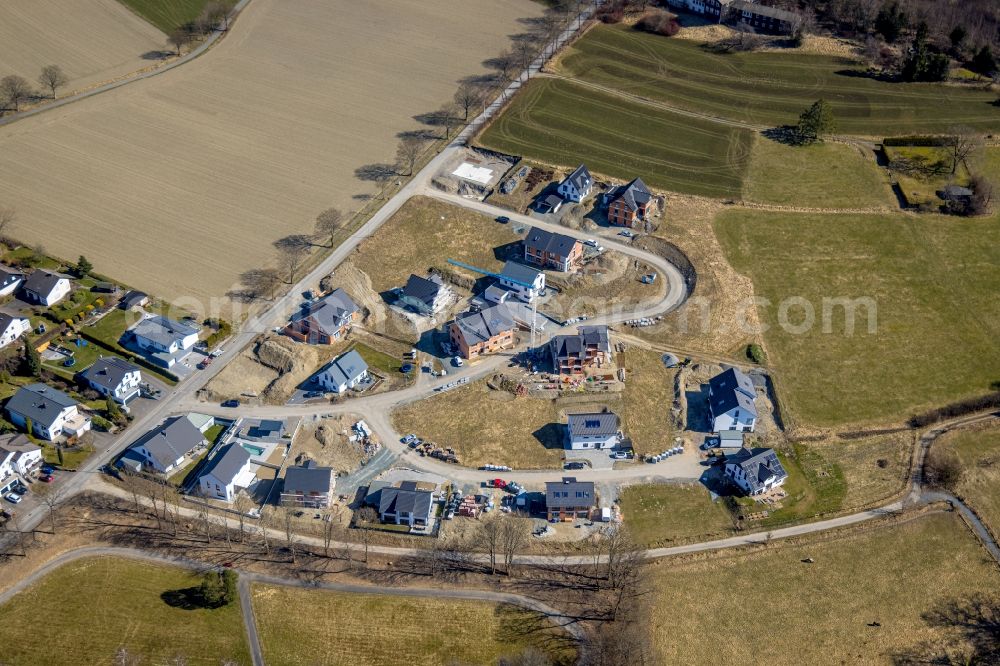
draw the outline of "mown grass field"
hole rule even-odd
[[[815,215],[728,211],[716,217],[715,230],[733,268],[753,279],[755,295],[768,300],[758,307],[770,362],[777,372],[778,393],[788,418],[795,423],[825,426],[867,421],[901,421],[920,409],[985,392],[1000,375],[1000,359],[995,350],[995,334],[1000,328],[1000,270],[1000,218],[963,219],[926,215]],[[875,333],[869,333],[868,308],[856,307],[855,327],[850,335],[844,307],[830,306],[824,318],[824,298],[871,299],[875,306]],[[808,309],[814,313],[814,323],[806,328]],[[788,327],[778,323],[783,310]]]
[[[732,535],[734,531],[734,521],[722,500],[712,501],[706,488],[700,484],[653,484],[628,486],[621,492],[620,503],[624,521],[636,542],[649,547],[661,547],[689,541],[722,538]]]
[[[118,0],[169,36],[174,29],[196,20],[209,0]],[[231,7],[236,4],[236,0],[220,0],[222,4]]]
[[[4,662],[12,664],[36,664],[78,666],[82,664],[112,664],[119,648],[124,647],[143,664],[162,664],[180,655],[191,665],[216,666],[222,661],[231,660],[238,664],[250,664],[238,602],[216,609],[186,609],[169,605],[160,595],[197,586],[201,579],[187,570],[115,558],[94,558],[75,561],[58,569],[0,608],[0,637]]]
[[[847,134],[874,135],[940,132],[958,124],[986,131],[1000,130],[1000,108],[993,106],[996,93],[951,85],[885,83],[862,76],[863,68],[858,62],[840,57],[795,53],[714,53],[695,42],[665,38],[636,31],[624,26],[597,26],[569,48],[558,64],[561,74],[716,117],[770,126],[794,123],[804,109],[821,96],[833,105],[838,131]]]
[[[652,604],[651,632],[659,655],[658,663],[891,664],[896,656],[924,644],[956,635],[958,627],[932,627],[922,615],[938,607],[1000,586],[1000,572],[963,523],[953,515],[939,514],[922,517],[904,524],[818,542],[807,542],[792,546],[778,543],[766,549],[744,554],[729,554],[688,562],[664,560],[652,565],[650,574],[656,581],[657,593]]]
[[[933,446],[956,456],[961,464],[963,471],[955,490],[977,513],[988,526],[994,535],[1000,535],[1000,428],[952,431],[941,437]]]
[[[940,173],[906,173],[896,169],[895,174],[907,203],[912,206],[937,206],[941,204],[941,200],[936,193],[951,184],[965,186],[969,184],[971,176],[965,165],[959,162],[954,175],[950,170],[950,159],[945,148],[908,146],[886,146],[884,150],[892,163],[901,160],[925,161],[927,165],[938,165],[941,169]]]
[[[530,647],[543,651],[556,665],[567,665],[574,663],[575,651],[567,639],[538,614],[512,607],[474,601],[352,594],[256,585],[252,589],[254,610],[266,662],[273,665],[356,666],[428,666],[445,663],[492,664],[504,656],[513,656]]]
[[[745,130],[686,116],[588,88],[565,80],[540,78],[532,81],[517,95],[507,110],[482,133],[477,142],[488,148],[570,168],[584,161],[593,172],[625,181],[640,176],[650,187],[720,198],[740,195],[752,135]]]
[[[827,142],[806,146],[791,146],[758,136],[752,151],[743,197],[748,201],[789,206],[825,208],[861,208],[896,205],[895,199],[883,174],[872,160],[866,159],[855,147],[837,143]]]

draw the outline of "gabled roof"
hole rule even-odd
[[[596,347],[603,351],[610,351],[609,328],[605,325],[589,325],[577,327],[578,333],[586,347]]]
[[[718,416],[738,407],[746,411],[754,417],[758,415],[754,400],[756,394],[752,382],[748,376],[737,368],[731,367],[709,380],[710,392],[710,403],[712,414]]]
[[[35,383],[21,388],[11,397],[6,406],[9,411],[18,413],[47,429],[51,427],[60,413],[65,409],[77,404],[69,395],[40,383]]]
[[[425,304],[428,308],[432,307],[440,291],[447,289],[436,275],[426,278],[411,274],[407,282],[402,291],[402,295],[419,301]]]
[[[193,450],[205,441],[204,435],[189,419],[183,416],[175,416],[167,419],[161,424],[138,439],[129,447],[133,449],[144,447],[152,458],[164,468],[175,463],[179,459]]]
[[[595,495],[593,482],[578,482],[575,477],[563,477],[561,481],[555,482],[546,482],[546,504],[549,509],[561,508],[590,507],[594,505]]]
[[[143,301],[148,299],[148,295],[142,291],[133,290],[126,293],[119,302],[119,307],[123,309],[129,309],[142,303]]]
[[[749,487],[753,491],[763,488],[768,480],[772,479],[779,480],[786,478],[787,474],[773,449],[765,448],[755,448],[753,449],[741,449],[736,454],[726,457],[726,465],[734,465],[742,469]]]
[[[353,349],[333,360],[323,371],[331,376],[334,384],[338,385],[350,383],[363,375],[368,370],[368,366],[357,350]]]
[[[30,321],[24,317],[15,317],[5,312],[0,312],[0,334],[7,331],[8,328],[12,325],[15,320],[22,321]]]
[[[0,450],[16,457],[20,454],[41,450],[40,446],[34,443],[25,435],[21,433],[8,433],[0,436]]]
[[[619,420],[616,414],[608,412],[600,413],[580,413],[568,415],[568,428],[571,436],[606,437],[617,434],[619,427]]]
[[[626,185],[617,187],[609,193],[610,202],[613,203],[620,200],[632,211],[638,211],[650,201],[652,194],[644,183],[640,178],[636,178]]]
[[[550,341],[550,351],[555,359],[585,356],[587,349],[592,347],[605,352],[610,352],[609,332],[607,326],[580,326],[576,334],[556,335]]]
[[[316,466],[314,461],[309,461],[305,465],[287,468],[284,481],[284,492],[301,492],[305,494],[315,493],[320,494],[330,492],[332,486],[333,472],[332,468]]]
[[[381,488],[379,500],[379,514],[391,513],[397,515],[405,512],[417,517],[429,518],[434,494],[430,491],[389,487]]]
[[[251,457],[250,452],[237,443],[233,442],[226,445],[214,456],[200,476],[200,478],[211,475],[227,486],[234,481],[243,469],[249,462]]]
[[[112,356],[100,357],[95,363],[80,373],[81,377],[91,383],[112,390],[118,387],[122,382],[127,374],[140,371],[138,367],[118,357]]]
[[[23,285],[24,289],[43,296],[46,296],[51,293],[59,281],[67,278],[58,274],[44,270],[36,270],[28,276]]]
[[[739,11],[746,11],[755,14],[787,22],[792,22],[797,18],[796,14],[782,9],[758,4],[744,0],[732,0],[730,6]]]
[[[306,315],[312,318],[319,327],[327,334],[331,334],[340,329],[353,314],[359,312],[360,308],[343,289],[338,288],[311,305]]]
[[[141,321],[133,327],[132,331],[136,336],[144,338],[167,348],[172,342],[178,342],[191,335],[198,333],[198,329],[160,315],[156,315]]]
[[[525,237],[524,242],[527,247],[539,249],[554,255],[565,257],[572,252],[574,247],[579,241],[569,236],[562,234],[554,233],[532,227],[528,231]]]
[[[478,312],[467,312],[457,315],[454,321],[460,334],[468,346],[473,346],[480,343],[485,342],[502,333],[514,329],[515,323],[506,304],[497,304],[490,307],[483,309]]]
[[[24,275],[23,273],[5,265],[0,265],[0,286],[6,285],[17,280],[23,279]]]
[[[591,185],[593,181],[591,174],[585,165],[581,164],[571,173],[564,179],[563,183],[569,183],[579,191],[582,192],[588,189]]]
[[[542,272],[538,270],[520,263],[508,260],[505,264],[501,273],[502,277],[516,283],[520,283],[528,287],[533,286],[535,281]]]

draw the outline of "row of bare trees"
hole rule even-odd
[[[0,111],[19,111],[22,104],[32,99],[50,95],[52,99],[56,98],[58,90],[68,84],[69,80],[59,65],[46,65],[42,69],[37,81],[45,93],[35,90],[30,82],[22,76],[14,74],[3,77],[0,81]]]
[[[217,1],[206,3],[200,15],[194,20],[186,24],[179,26],[170,32],[168,36],[168,41],[176,50],[176,55],[180,56],[184,47],[200,37],[211,33],[216,30],[226,31],[229,27],[229,10],[225,4]]]

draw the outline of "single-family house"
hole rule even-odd
[[[459,314],[448,326],[449,341],[457,348],[459,356],[468,359],[472,359],[483,355],[514,347],[514,332],[516,325],[506,305],[497,304],[477,311],[470,311]]]
[[[123,310],[130,310],[143,307],[149,304],[150,300],[147,294],[143,292],[135,290],[131,290],[124,295],[118,303],[118,307]]]
[[[579,375],[592,368],[601,368],[611,363],[612,357],[608,326],[579,326],[576,334],[555,336],[548,342],[548,348],[553,367],[553,372],[560,375]]]
[[[719,22],[723,20],[730,4],[733,0],[668,0],[668,4],[684,10],[706,16]]]
[[[726,455],[724,475],[738,486],[748,495],[758,495],[783,485],[788,475],[779,460],[774,450],[767,448],[755,448],[753,449],[741,449],[732,455]]]
[[[183,416],[175,416],[168,419],[152,430],[146,433],[130,445],[129,449],[137,454],[142,459],[144,466],[162,474],[167,474],[182,466],[186,460],[195,450],[207,445],[203,432],[187,418]]]
[[[78,374],[79,380],[102,395],[109,396],[118,403],[125,405],[140,395],[140,385],[142,380],[140,368],[116,356],[105,356],[100,358],[92,365]]]
[[[30,320],[24,317],[20,317],[12,316],[4,312],[0,312],[0,348],[6,347],[18,339],[22,335],[31,329]]]
[[[421,314],[429,316],[440,311],[447,305],[452,293],[451,289],[443,283],[442,279],[437,274],[431,274],[426,278],[411,274],[399,295],[400,302]]]
[[[23,273],[6,266],[0,266],[0,297],[9,295],[15,292],[22,283],[24,278]]]
[[[141,351],[151,355],[172,355],[191,348],[198,342],[199,330],[193,326],[179,322],[160,315],[155,315],[138,322],[131,330],[135,343]]]
[[[222,500],[228,502],[232,502],[240,490],[247,488],[251,485],[256,477],[256,468],[251,462],[251,453],[237,442],[230,442],[216,452],[199,476],[198,487],[202,497]]]
[[[577,518],[588,518],[595,505],[595,487],[593,482],[578,482],[575,477],[563,477],[561,481],[555,482],[546,482],[546,491],[545,496],[547,517],[549,521],[571,521]]]
[[[315,375],[315,381],[326,390],[341,393],[354,388],[369,378],[369,371],[368,366],[357,350],[353,349],[336,358]]]
[[[583,244],[578,240],[569,236],[530,227],[523,241],[525,262],[543,268],[549,268],[563,272],[570,272],[575,270],[579,265],[583,257]]]
[[[329,294],[317,300],[292,318],[285,330],[286,334],[295,339],[313,344],[331,344],[343,337],[360,317],[360,308],[343,289],[338,288]]]
[[[10,475],[15,473],[25,478],[41,465],[43,461],[42,448],[30,441],[26,435],[19,433],[9,433],[0,436],[0,483]]]
[[[411,481],[404,481],[397,487],[383,487],[379,492],[378,514],[381,522],[420,528],[426,528],[431,524],[434,499],[434,495],[432,491],[419,488],[417,482]]]
[[[579,203],[590,194],[593,186],[593,180],[589,171],[585,165],[581,164],[560,183],[557,190],[560,196],[569,201]]]
[[[23,298],[28,302],[43,305],[47,307],[54,305],[67,296],[71,290],[71,283],[69,279],[53,272],[39,269],[31,273],[24,281],[22,286]]]
[[[621,434],[617,415],[608,411],[595,413],[574,413],[568,415],[566,448],[574,450],[589,449],[602,449],[613,448],[621,442]]]
[[[499,285],[504,289],[511,292],[520,300],[527,303],[533,302],[545,288],[545,276],[544,272],[514,261],[507,261],[499,275]]]
[[[283,486],[280,496],[280,503],[285,506],[316,508],[328,508],[331,502],[335,481],[335,475],[332,468],[328,467],[317,466],[315,461],[309,460],[304,465],[289,467],[286,470]]]
[[[791,34],[799,21],[798,14],[782,9],[744,0],[733,0],[729,4],[729,13],[732,21],[750,26],[759,31],[783,34]]]
[[[648,220],[657,210],[657,200],[639,177],[624,185],[617,186],[604,195],[604,201],[607,208],[607,216],[610,224],[632,228],[641,222]]]
[[[52,442],[61,436],[77,437],[91,429],[91,419],[79,412],[79,405],[67,394],[40,383],[23,386],[9,399],[6,409],[12,423],[20,428],[25,429],[30,419],[33,435]]]
[[[759,415],[754,402],[756,394],[753,384],[749,377],[738,368],[732,367],[709,380],[709,409],[713,432],[731,430],[743,432],[753,432]]]

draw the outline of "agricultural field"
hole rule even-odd
[[[0,634],[4,647],[4,660],[14,664],[37,663],[41,654],[45,664],[59,665],[110,664],[122,646],[145,663],[165,663],[181,654],[191,666],[214,666],[227,659],[241,664],[250,662],[239,606],[237,602],[217,609],[193,608],[170,601],[200,584],[200,578],[187,570],[124,559],[102,558],[77,560],[56,570],[0,608]],[[44,631],[39,630],[39,622],[43,617]]]
[[[839,143],[827,142],[806,146],[792,146],[759,136],[753,147],[743,198],[752,202],[799,207],[838,208],[859,208],[896,206],[896,202],[885,177],[872,158],[862,155],[859,148]]]
[[[851,422],[899,422],[922,409],[985,392],[1000,374],[1000,359],[995,352],[994,334],[1000,324],[1000,302],[994,297],[1000,288],[1000,274],[994,269],[1000,262],[1000,218],[962,219],[928,215],[824,215],[726,211],[716,218],[715,229],[732,267],[753,280],[755,296],[767,299],[758,309],[770,362],[776,372],[777,389],[791,425],[834,426]],[[853,335],[844,308],[828,300],[824,316],[824,299],[872,299],[856,307]],[[815,317],[812,326],[805,326],[810,309]],[[778,323],[782,313],[788,325]]]
[[[994,535],[1000,535],[1000,447],[1000,430],[994,427],[989,429],[959,430],[947,433],[935,442],[934,449],[956,456],[963,471],[954,491],[970,505],[987,525]]]
[[[267,664],[295,666],[306,663],[318,666],[411,665],[417,666],[447,663],[493,664],[503,656],[513,657],[529,647],[544,652],[555,665],[569,665],[575,661],[575,652],[570,641],[539,614],[512,607],[476,601],[340,593],[328,591],[294,589],[267,585],[254,585],[252,589],[254,612]],[[382,631],[373,631],[372,618],[386,618],[392,625],[390,635]],[[288,612],[290,609],[310,609],[304,613]]]
[[[57,92],[60,96],[126,75],[154,64],[147,54],[156,54],[168,48],[165,34],[131,12],[117,0],[75,0],[63,3],[34,0],[5,0],[0,11],[0,77],[14,74],[22,76],[34,86],[43,66],[58,64],[69,79],[69,84]]]
[[[421,128],[413,116],[435,110],[452,98],[459,79],[484,71],[482,61],[505,50],[509,34],[524,28],[517,19],[540,15],[541,5],[528,1],[398,0],[389,12],[376,0],[356,6],[344,2],[253,0],[227,36],[206,55],[166,73],[13,124],[0,130],[0,200],[17,211],[18,221],[10,233],[30,244],[41,242],[56,256],[72,258],[84,253],[99,270],[142,290],[201,309],[211,304],[223,308],[242,271],[271,263],[273,241],[288,234],[311,232],[316,215],[330,205],[351,211],[377,190],[372,183],[358,180],[353,173],[363,164],[392,161],[399,132]]]
[[[627,94],[651,99],[708,116],[770,127],[796,123],[800,113],[821,96],[832,105],[839,133],[862,135],[881,135],[943,132],[957,124],[988,132],[1000,130],[1000,108],[993,106],[996,94],[987,90],[951,85],[916,83],[910,84],[881,82],[865,76],[862,64],[842,57],[791,52],[715,53],[701,44],[686,40],[668,39],[619,26],[598,25],[564,52],[557,66],[559,74]]]
[[[163,0],[118,0],[137,14],[168,35],[172,30],[196,20],[209,0],[171,0],[167,3]],[[236,4],[236,0],[220,0],[225,6],[230,7]]]
[[[595,174],[626,181],[639,175],[651,187],[718,198],[739,196],[750,150],[751,134],[746,130],[673,112],[658,105],[651,105],[557,78],[536,78],[521,90],[504,113],[479,136],[478,142],[487,148],[563,167],[572,167],[584,161]]]
[[[652,564],[650,574],[656,582],[655,600],[650,604],[653,640],[662,663],[856,663],[893,664],[903,654],[921,654],[929,642],[939,649],[954,640],[956,649],[967,648],[960,626],[934,623],[935,611],[958,605],[978,592],[997,589],[1000,584],[997,568],[965,525],[953,514],[932,514],[902,524],[792,544],[777,543],[748,553],[724,554],[686,562],[663,560]]]

